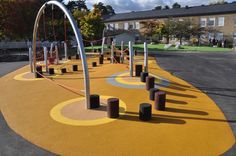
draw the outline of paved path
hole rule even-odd
[[[0,155],[3,156],[49,156],[54,155],[32,144],[17,134],[11,129],[10,129],[5,120],[1,112],[0,113]],[[27,62],[16,62],[12,63],[0,63],[0,77],[1,77],[27,64]]]
[[[236,137],[236,53],[175,53],[159,53],[157,56],[158,62],[161,66],[163,68],[168,71],[192,84],[196,87],[205,92],[213,99],[222,110],[227,118],[232,128]],[[224,155],[235,155],[236,151],[236,146]]]

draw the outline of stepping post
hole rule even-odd
[[[152,105],[147,103],[142,103],[144,104],[140,104],[139,113],[139,119],[143,121],[147,121],[151,120],[152,116]]]
[[[72,66],[73,70],[74,71],[78,71],[78,65],[74,65]]]
[[[68,56],[68,60],[71,60],[71,56]]]
[[[140,77],[143,69],[143,66],[141,65],[136,65],[135,68],[135,75],[136,77]]]
[[[109,100],[108,98],[107,109],[107,114],[109,118],[118,118],[119,116],[119,99],[115,98],[110,98]]]
[[[156,92],[155,95],[155,109],[158,110],[164,111],[165,109],[166,97],[166,93],[162,91],[158,91],[160,92]]]
[[[100,107],[100,96],[95,94],[96,95],[90,95],[90,104],[89,109],[95,109]]]
[[[61,73],[66,73],[67,71],[67,69],[66,68],[62,68],[61,71]]]
[[[153,88],[154,88],[155,84],[155,78],[151,76],[147,76],[149,77],[146,77],[146,90],[148,90],[148,91]]]
[[[141,75],[141,82],[146,82],[146,77],[148,77],[150,75],[146,72],[142,72]]]
[[[54,68],[49,68],[49,75],[54,75],[55,73]]]
[[[150,94],[149,99],[153,101],[155,100],[155,93],[159,91],[160,91],[160,90],[156,88],[152,88],[151,90],[150,88]]]
[[[97,67],[97,62],[92,62],[92,67]]]
[[[104,55],[101,55],[99,58],[99,64],[104,64]]]

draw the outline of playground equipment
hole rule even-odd
[[[54,9],[54,5],[58,7],[63,11],[65,15],[68,19],[70,23],[75,34],[75,35],[79,50],[83,68],[84,78],[85,94],[87,107],[89,110],[90,106],[90,83],[89,78],[88,65],[87,65],[85,52],[82,37],[80,31],[78,28],[76,23],[75,20],[71,14],[63,4],[57,1],[52,0],[45,3],[40,9],[37,15],[34,26],[33,35],[33,40],[32,44],[33,48],[33,65],[35,76],[37,72],[36,67],[36,45],[39,22],[44,11],[46,7],[51,6],[52,6],[52,9]],[[52,19],[54,19],[54,15],[52,12]],[[53,30],[54,36],[56,38],[55,30],[54,32]],[[54,27],[54,23],[53,25],[53,29],[55,29]],[[56,48],[57,50],[57,47]]]

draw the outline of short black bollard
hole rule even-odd
[[[160,92],[156,92],[155,95],[155,109],[163,111],[165,110],[166,97],[166,93],[162,91],[158,91]]]
[[[112,59],[109,57],[107,57],[107,60],[110,61]]]
[[[153,88],[154,88],[155,84],[155,78],[151,76],[147,76],[149,77],[146,77],[146,90],[148,90],[148,91]]]
[[[115,58],[115,63],[120,63],[120,57],[118,56],[113,57]]]
[[[55,74],[54,69],[55,68],[49,68],[49,75],[54,75]]]
[[[36,66],[36,71],[41,72],[42,72],[42,66]]]
[[[104,56],[102,54],[99,58],[99,64],[103,64],[104,62]]]
[[[71,56],[68,56],[68,60],[71,60]]]
[[[148,77],[150,75],[146,72],[141,72],[141,82],[146,82],[146,77]]]
[[[109,118],[118,118],[119,116],[119,99],[115,98],[110,98],[109,100],[108,98],[107,105],[107,114]]]
[[[92,62],[92,67],[97,67],[97,62]]]
[[[143,66],[141,65],[136,65],[135,68],[135,75],[136,77],[140,77],[143,69]]]
[[[90,95],[90,107],[88,108],[93,109],[101,107],[100,106],[100,99],[99,95]]]
[[[155,93],[160,91],[160,90],[156,88],[152,88],[151,90],[150,88],[150,94],[149,99],[153,101],[155,100]]]
[[[76,54],[76,60],[80,59],[79,58],[79,54]]]
[[[147,121],[151,120],[152,116],[152,105],[147,103],[142,103],[144,104],[140,104],[139,113],[139,119],[143,121]]]
[[[36,78],[43,78],[43,75],[42,77],[43,73],[42,71],[37,71],[36,74]]]
[[[61,73],[66,73],[67,72],[66,68],[62,68],[61,71]]]
[[[74,71],[78,71],[78,65],[74,65],[72,66],[73,70]]]

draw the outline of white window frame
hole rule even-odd
[[[139,30],[140,28],[140,22],[136,21],[135,24],[135,29]]]
[[[234,16],[234,26],[236,26],[236,16]]]
[[[214,17],[210,17],[208,20],[208,26],[211,27],[215,27],[216,25],[216,18]],[[209,25],[209,24],[211,20],[215,22],[214,23],[213,25]]]
[[[115,29],[119,29],[119,23],[115,23]]]
[[[225,21],[225,17],[218,17],[218,26],[222,27],[223,25],[224,27]],[[222,20],[222,21],[221,22],[221,20]]]
[[[124,29],[127,30],[129,29],[129,24],[130,23],[126,22],[124,24]]]
[[[200,22],[201,27],[206,27],[207,25],[207,18],[202,18],[201,17]],[[203,26],[202,22],[206,22],[205,23]]]

